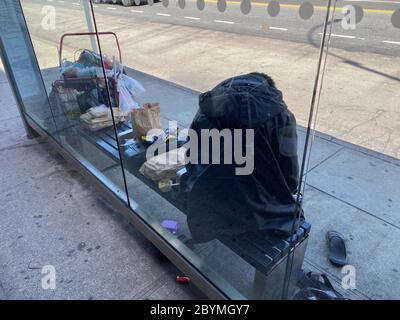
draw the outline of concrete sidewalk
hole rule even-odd
[[[0,281],[7,298],[141,298],[145,297],[172,298],[197,298],[201,296],[194,288],[177,286],[172,280],[178,271],[161,257],[158,251],[128,225],[77,175],[41,141],[25,140],[23,128],[6,82],[1,79],[1,106],[11,106],[2,113],[3,126],[0,143],[0,159],[3,170],[0,175],[3,186],[0,190],[1,216],[1,266]],[[325,232],[334,228],[346,237],[349,253],[349,263],[355,267],[357,288],[343,293],[354,299],[394,299],[400,296],[399,256],[396,247],[400,240],[400,218],[398,214],[399,204],[396,194],[399,189],[400,161],[322,134],[317,134],[315,138],[304,201],[306,217],[313,224],[304,269],[327,273],[339,290],[343,275],[340,268],[334,268],[327,259]],[[59,288],[54,292],[46,292],[40,288],[41,267],[50,261],[55,264],[61,278]],[[300,129],[299,153],[304,140],[304,130]],[[152,85],[152,90],[163,90]]]
[[[25,136],[24,129],[4,73],[0,70],[0,104],[1,108],[0,151],[0,299],[205,299],[204,295],[192,285],[183,285],[175,283],[175,276],[181,274],[158,250],[106,203],[97,192],[91,187],[40,139],[28,140]],[[54,265],[57,273],[57,290],[43,290],[41,286],[42,267],[49,264]]]

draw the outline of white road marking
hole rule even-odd
[[[343,38],[354,39],[357,37],[348,35],[335,34],[331,34],[332,37],[338,37]],[[319,35],[324,35],[321,33],[319,33]],[[328,32],[326,35],[327,36],[329,36]]]
[[[200,18],[198,17],[185,16],[184,18],[186,19],[195,20],[200,20]]]
[[[71,3],[76,6],[80,6],[80,3]]]
[[[396,41],[383,40],[385,41],[383,41],[384,43],[393,44],[400,45],[400,42]]]
[[[116,10],[116,8],[114,7],[107,7],[108,10]]]
[[[168,17],[172,16],[170,14],[160,13],[156,13],[156,15],[160,16],[164,16]]]
[[[144,13],[144,11],[138,10],[131,10],[132,13]]]
[[[271,27],[273,26],[269,27],[269,29],[273,30],[288,31],[288,29],[287,28],[275,27]]]
[[[231,24],[235,24],[236,23],[232,21],[218,20],[213,20],[217,23]]]

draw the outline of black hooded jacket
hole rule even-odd
[[[209,241],[221,235],[234,235],[250,231],[277,230],[289,234],[291,229],[296,206],[292,195],[298,190],[298,170],[296,121],[294,116],[288,109],[283,99],[282,94],[269,79],[260,74],[252,73],[225,80],[210,91],[199,96],[199,109],[190,127],[201,137],[201,129],[229,129],[232,133],[236,129],[254,129],[254,168],[250,175],[237,175],[235,169],[241,166],[236,163],[230,164],[187,164],[188,173],[184,187],[188,193],[187,202],[188,223],[194,240],[198,242]],[[221,163],[224,163],[223,155],[224,143],[220,145]],[[247,142],[242,134],[243,153]],[[199,163],[203,150],[199,149]],[[210,141],[208,150],[212,150]]]

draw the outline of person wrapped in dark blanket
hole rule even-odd
[[[186,167],[187,173],[183,185],[187,200],[187,220],[194,242],[205,242],[223,236],[231,236],[249,232],[276,232],[289,235],[292,228],[294,213],[298,209],[293,195],[297,192],[299,181],[296,122],[294,115],[290,112],[274,82],[268,75],[257,73],[250,73],[225,80],[213,89],[200,95],[199,100],[199,109],[190,127],[201,137],[203,129],[229,130],[234,137],[234,129],[241,129],[243,133],[240,141],[233,141],[232,155],[233,161],[231,165],[222,159],[226,157],[225,140],[221,138],[220,149],[220,164],[210,163],[213,157],[212,138],[208,140],[210,153],[208,164],[200,160],[205,150],[198,148],[198,164],[191,162]],[[242,175],[237,174],[237,168],[243,166],[235,161],[234,149],[240,146],[243,152],[250,143],[253,149],[252,155],[254,164],[250,173]],[[245,129],[254,130],[254,141],[245,141]]]

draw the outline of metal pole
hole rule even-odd
[[[95,30],[93,21],[90,7],[89,2],[92,0],[82,0],[82,5],[84,9],[85,16],[87,23],[88,31],[91,32],[95,33]],[[90,38],[92,49],[93,52],[99,53],[98,45],[96,39],[96,38],[93,34]]]

